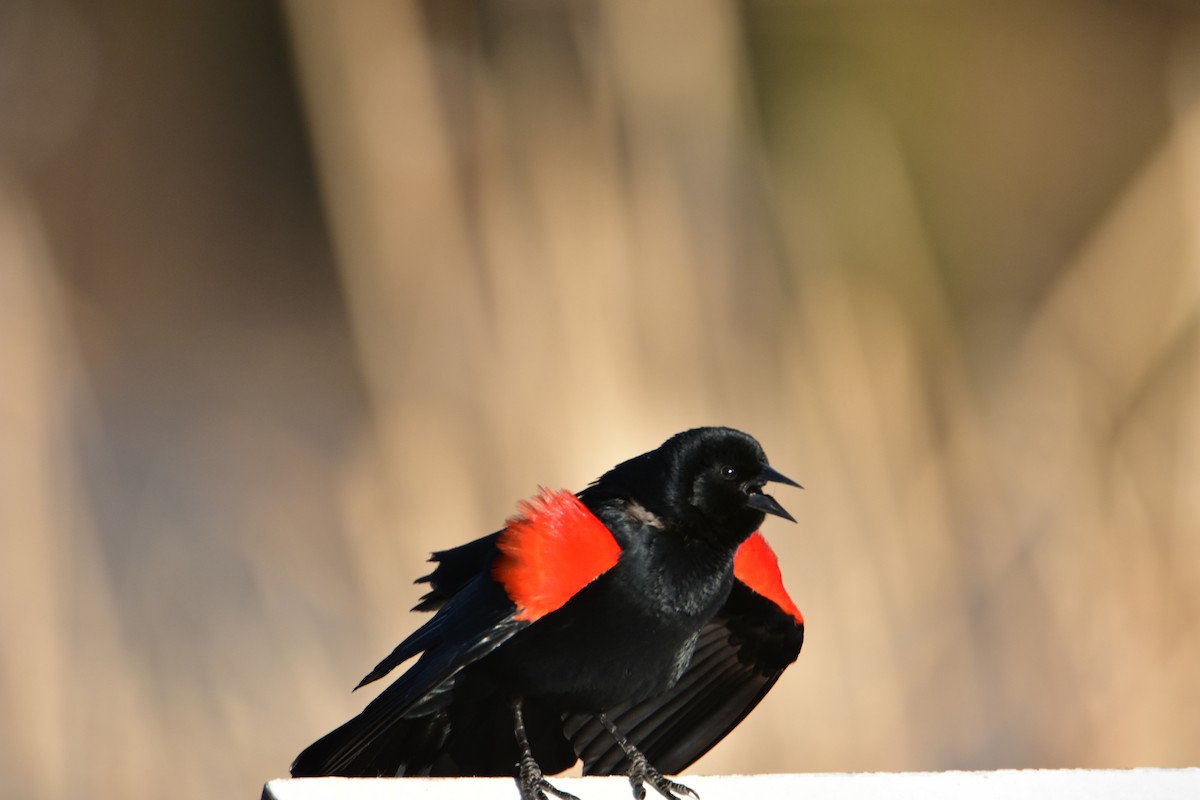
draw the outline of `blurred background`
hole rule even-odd
[[[0,798],[156,798],[254,797],[309,742],[358,711],[375,690],[348,691],[410,629],[426,553],[493,531],[536,486],[580,488],[611,465],[695,424],[733,424],[759,437],[775,465],[809,488],[777,493],[801,524],[767,523],[789,587],[809,622],[805,652],[755,714],[695,769],[704,772],[1200,765],[1200,7],[1188,2],[812,2],[429,0],[423,2],[3,0],[0,20]]]

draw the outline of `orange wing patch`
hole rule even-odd
[[[776,556],[773,551],[759,532],[755,532],[739,547],[734,558],[734,576],[745,584],[756,593],[772,602],[802,625],[804,621],[802,615],[784,588]]]
[[[538,497],[519,505],[520,514],[510,519],[497,542],[499,554],[492,567],[492,575],[503,587],[518,609],[516,620],[533,621],[559,608],[588,584],[617,563],[620,553],[620,547],[606,526],[571,492],[564,490],[554,492],[542,488]]]

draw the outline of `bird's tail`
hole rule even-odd
[[[344,776],[348,777],[405,776],[430,775],[443,750],[450,731],[449,720],[444,712],[411,718],[393,717],[383,721],[368,713],[368,709],[361,714],[319,739],[300,753],[291,766],[291,776],[297,777]]]
[[[292,762],[292,777],[512,776],[519,756],[514,734],[511,702],[498,694],[467,694],[416,717],[390,713],[378,698],[359,715],[310,745]],[[525,701],[523,715],[533,753],[548,775],[567,769],[578,759],[562,731],[561,715],[532,701]]]

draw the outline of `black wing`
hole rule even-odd
[[[664,774],[677,774],[696,761],[728,734],[759,703],[788,665],[796,660],[803,644],[803,624],[736,579],[729,598],[716,617],[702,629],[690,664],[674,687],[663,694],[638,703],[622,704],[606,712],[611,722]],[[623,751],[592,714],[571,714],[564,716],[564,730],[583,762],[585,775],[625,774],[630,767]]]
[[[364,708],[360,714],[306,748],[291,765],[293,777],[331,775],[395,775],[400,770],[409,771],[427,769],[424,756],[435,757],[448,731],[441,709],[447,703],[457,675],[465,667],[490,653],[528,623],[514,619],[516,609],[500,587],[485,574],[474,577],[441,607],[438,613],[397,647],[358,686],[387,675],[395,666],[420,653],[420,659]]]
[[[496,544],[503,531],[499,531],[450,549],[433,553],[429,560],[437,565],[431,573],[419,579],[415,582],[429,584],[429,590],[412,610],[417,611],[433,611],[438,609],[451,597],[458,593],[474,577],[487,571],[496,551]]]

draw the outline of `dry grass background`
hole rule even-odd
[[[792,771],[1200,764],[1200,15],[1190,3],[589,2],[119,3],[8,0],[0,13],[0,798],[129,797],[251,797],[305,744],[362,707],[348,688],[417,621],[407,613],[426,552],[491,530],[538,484],[578,488],[609,465],[693,424],[724,423],[748,429],[808,491],[781,496],[801,524],[767,526],[810,631],[804,654],[756,714],[696,768],[703,771]]]

